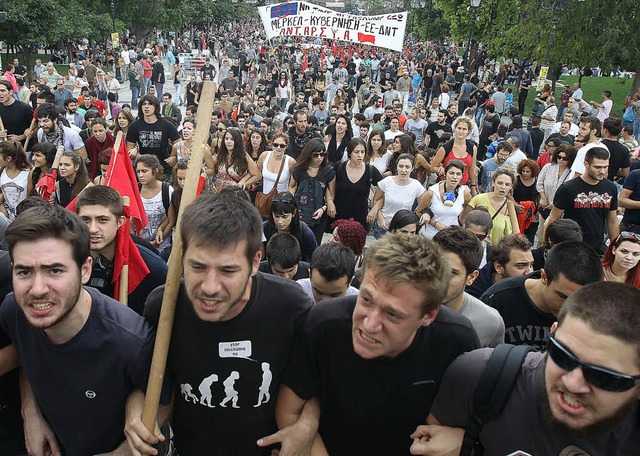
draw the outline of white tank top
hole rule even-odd
[[[439,182],[428,188],[433,192],[430,208],[434,215],[433,220],[446,226],[459,225],[458,218],[463,209],[465,194],[468,187],[461,184],[458,190],[458,195],[451,206],[447,206],[443,203],[440,191]],[[425,224],[421,229],[420,234],[430,239],[439,231],[430,224]]]
[[[263,193],[267,194],[272,190],[279,172],[273,172],[267,169],[267,165],[272,155],[272,151],[268,151],[262,166],[263,186]],[[289,156],[285,154],[286,161],[281,174],[278,184],[278,193],[287,191],[290,179]]]
[[[12,180],[7,174],[5,169],[0,176],[0,188],[2,191],[4,198],[4,206],[7,212],[9,220],[13,221],[16,215],[16,208],[19,203],[27,197],[28,179],[29,179],[30,169],[19,171],[21,172]]]

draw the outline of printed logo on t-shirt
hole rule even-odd
[[[162,143],[163,131],[140,131],[139,136],[139,142],[142,148],[154,148],[159,149]]]
[[[560,452],[558,456],[590,456],[590,454],[584,450],[581,449],[575,446],[571,445],[571,446],[567,447]]]
[[[183,401],[211,408],[222,407],[240,408],[250,406],[257,408],[271,400],[270,389],[273,376],[269,362],[259,362],[251,358],[252,352],[252,343],[248,340],[229,342],[219,342],[218,349],[220,358],[235,358],[239,360],[243,359],[248,362],[260,365],[261,377],[260,385],[256,394],[249,398],[241,397],[237,384],[241,384],[243,379],[237,370],[231,371],[228,375],[214,372],[203,379],[197,387],[199,397],[194,391],[194,387],[188,383],[180,383],[180,391]],[[220,382],[222,378],[222,390],[219,394],[215,391],[220,391],[220,387],[216,388],[215,384]]]
[[[87,390],[85,393],[85,396],[90,399],[92,399],[96,397],[96,393],[95,392],[91,390]]]
[[[607,193],[601,194],[594,192],[590,192],[587,194],[584,192],[580,192],[574,200],[574,208],[578,209],[589,208],[603,208],[610,209],[611,206],[612,196]]]

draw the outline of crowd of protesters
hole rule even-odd
[[[0,81],[1,289],[0,336],[0,453],[10,455],[70,454],[268,454],[279,443],[281,454],[449,454],[461,446],[475,391],[490,352],[475,349],[503,344],[530,345],[541,352],[527,355],[517,391],[495,422],[515,423],[508,437],[491,421],[479,439],[491,454],[553,454],[577,447],[592,454],[633,454],[640,439],[637,426],[640,368],[636,347],[640,322],[640,165],[638,143],[640,93],[628,96],[623,110],[613,106],[609,90],[597,101],[584,99],[579,83],[555,95],[548,84],[535,93],[536,62],[494,62],[481,47],[469,63],[461,61],[456,43],[432,43],[408,37],[402,53],[368,45],[296,38],[266,41],[258,19],[216,25],[215,30],[153,35],[145,41],[126,35],[118,50],[80,43],[64,76],[49,62],[27,70],[16,59]],[[148,432],[141,422],[142,405],[183,189],[199,122],[207,122],[209,135],[202,164],[203,191],[182,215],[183,276],[158,420],[163,431]],[[140,259],[129,272],[140,279],[129,291],[129,309],[116,302],[122,226],[130,226],[118,192],[105,184],[120,133],[133,167],[147,225],[131,224],[131,242]],[[203,116],[199,106],[209,80],[217,83],[213,111]]]

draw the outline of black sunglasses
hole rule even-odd
[[[326,154],[326,152],[314,152],[312,153],[313,157],[318,157],[325,156]]]
[[[287,146],[287,144],[283,143],[273,143],[272,146],[274,148],[286,148]]]
[[[488,236],[488,233],[483,233],[485,234],[475,234],[476,238],[480,241],[484,241]]]
[[[595,387],[610,392],[626,392],[640,383],[640,376],[631,376],[613,371],[605,368],[584,363],[577,358],[565,347],[555,339],[555,335],[550,335],[547,349],[550,357],[557,366],[566,371],[569,372],[579,367],[582,371],[584,377],[586,381]]]

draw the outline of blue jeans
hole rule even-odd
[[[131,86],[130,88],[132,93],[131,98],[131,107],[133,108],[137,108],[138,99],[139,91],[139,87],[135,86]]]
[[[386,235],[388,231],[381,228],[378,222],[377,217],[372,228],[372,233],[375,239],[377,240],[381,238],[385,235]]]
[[[475,121],[477,125],[480,125],[481,120],[483,115],[484,115],[485,109],[484,107],[477,107],[475,113]]]
[[[635,118],[633,124],[633,133],[634,137],[638,140],[640,140],[640,118]]]

